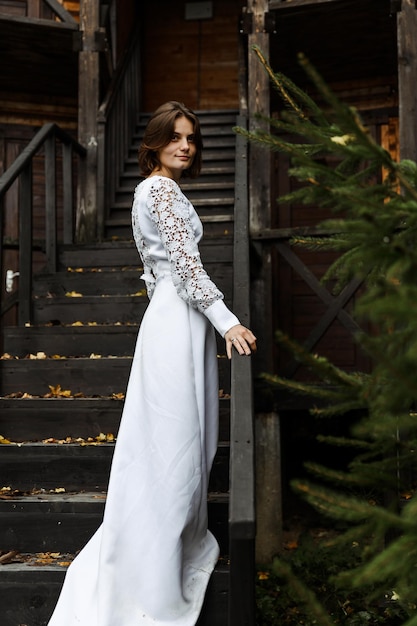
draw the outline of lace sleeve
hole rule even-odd
[[[202,264],[198,247],[190,217],[190,205],[173,180],[167,179],[159,179],[158,184],[151,187],[148,198],[148,207],[151,217],[155,224],[170,263],[173,282],[179,296],[189,304],[203,312],[215,302],[223,299],[223,295],[209,278]]]

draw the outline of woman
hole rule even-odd
[[[181,176],[198,176],[201,165],[202,142],[199,121],[192,111],[176,101],[160,106],[149,121],[139,153],[139,163],[145,179],[135,190],[132,212],[133,234],[143,263],[145,280],[150,302],[140,326],[112,468],[103,524],[70,566],[61,595],[49,626],[194,626],[200,613],[208,581],[219,554],[217,541],[207,528],[207,491],[209,474],[217,446],[218,424],[218,390],[216,344],[213,327],[225,338],[227,355],[230,359],[233,347],[242,355],[249,355],[256,347],[256,339],[250,330],[244,327],[224,303],[222,294],[208,277],[201,263],[198,247],[202,234],[202,225],[195,211],[178,186]]]

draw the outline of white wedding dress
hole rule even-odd
[[[140,327],[112,467],[103,523],[69,568],[60,597],[48,626],[194,626],[200,613],[208,581],[218,558],[218,543],[207,528],[207,490],[209,474],[217,446],[218,424],[218,386],[216,344],[213,327],[222,335],[239,321],[224,304],[222,295],[207,275],[201,263],[198,247],[202,234],[202,225],[194,209],[173,180],[161,176],[153,176],[140,183],[135,191],[132,213],[133,233],[144,267],[144,275],[150,302]]]

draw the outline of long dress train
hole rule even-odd
[[[197,245],[202,233],[201,224],[193,208],[172,180],[153,176],[137,187],[133,211],[134,235],[143,261],[150,302],[141,324],[135,351],[113,460],[103,523],[69,567],[60,597],[48,626],[194,626],[200,613],[208,581],[217,560],[219,551],[217,542],[207,527],[207,491],[209,475],[217,445],[218,423],[218,386],[216,345],[213,323],[222,334],[238,321],[222,302],[222,296],[202,268]]]

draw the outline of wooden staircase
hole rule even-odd
[[[228,110],[215,112],[205,111],[198,112],[203,138],[203,166],[200,176],[196,179],[184,179],[181,185],[184,192],[196,208],[204,224],[206,236],[233,232],[233,225],[235,174],[235,149],[236,137],[232,129],[236,122],[236,112]],[[114,201],[109,208],[109,214],[105,224],[106,238],[116,237],[123,238],[131,236],[130,215],[133,191],[139,179],[137,153],[149,115],[142,115],[137,126],[123,172],[120,177]]]
[[[129,158],[118,189],[117,199],[107,221],[107,235],[116,240],[89,246],[68,245],[60,247],[57,273],[42,273],[34,278],[32,325],[5,328],[4,351],[11,357],[0,360],[0,434],[12,443],[0,445],[0,555],[16,551],[0,567],[0,594],[4,599],[0,610],[1,626],[42,626],[47,623],[59,593],[68,563],[89,538],[101,522],[112,455],[138,328],[147,304],[137,251],[131,239],[130,210],[133,189],[137,182],[133,153]],[[208,114],[203,125],[206,167],[198,181],[187,181],[183,188],[201,213],[207,235],[201,247],[202,258],[208,273],[227,296],[226,301],[231,306],[233,265],[233,239],[231,235],[234,203],[234,150],[231,134],[234,117],[229,111],[223,115],[225,130],[218,135],[214,134],[214,117]],[[220,543],[222,556],[211,580],[199,626],[226,626],[228,622],[228,528],[230,367],[224,352],[223,339],[218,344],[220,383],[220,439],[209,488],[209,525]]]

